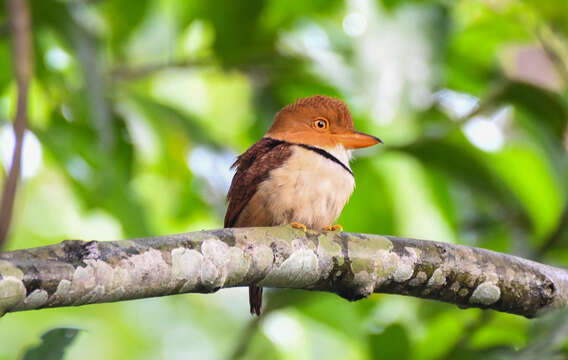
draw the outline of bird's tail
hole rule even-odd
[[[263,288],[254,285],[250,285],[252,286],[249,286],[249,298],[250,310],[251,314],[259,316],[261,312]]]

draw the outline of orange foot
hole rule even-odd
[[[335,231],[340,230],[338,231],[343,231],[343,229],[342,225],[338,224],[334,225],[329,225],[324,227],[324,230],[327,231]]]
[[[307,229],[306,225],[296,222],[292,222],[291,221],[290,226],[297,229],[302,229],[305,233],[307,230]]]

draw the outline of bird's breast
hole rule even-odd
[[[271,225],[287,224],[293,221],[303,223],[309,228],[320,229],[333,223],[338,217],[353,191],[355,185],[353,176],[349,171],[349,153],[342,148],[327,151],[348,168],[314,151],[294,145],[292,154],[281,166],[270,171],[268,178],[260,184],[255,195],[256,201],[261,204],[267,218],[271,219]]]

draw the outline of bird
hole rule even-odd
[[[349,164],[352,150],[371,146],[383,142],[379,138],[355,130],[351,113],[343,100],[322,95],[316,95],[299,99],[281,109],[276,115],[272,124],[264,136],[236,159],[232,167],[235,171],[227,196],[227,209],[224,220],[224,228],[289,225],[305,230],[309,229],[343,231],[342,225],[334,225],[355,188],[354,174]],[[254,284],[249,286],[250,314],[260,316],[262,304],[262,288]]]

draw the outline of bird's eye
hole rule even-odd
[[[313,125],[316,128],[321,130],[322,129],[326,129],[328,126],[328,120],[324,118],[320,117],[319,117],[314,120]]]

